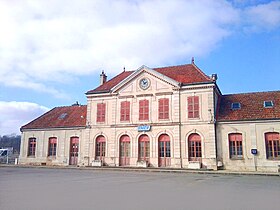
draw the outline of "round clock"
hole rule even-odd
[[[139,84],[140,84],[141,89],[145,90],[150,86],[150,82],[149,79],[145,78],[143,78],[141,79]]]

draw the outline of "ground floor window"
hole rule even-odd
[[[104,160],[106,152],[106,141],[104,136],[98,136],[96,140],[96,160]]]
[[[56,156],[57,143],[57,139],[56,137],[52,137],[50,138],[49,139],[49,143],[48,152],[48,156]]]
[[[170,141],[170,137],[166,134],[161,134],[159,138],[159,167],[166,167],[171,165],[171,152]]]
[[[128,135],[123,135],[120,139],[120,166],[126,166],[130,164],[130,139]]]
[[[268,132],[270,133],[265,133],[265,139],[266,149],[266,153],[267,159],[275,160],[279,160],[280,158],[280,146],[279,133],[275,132]]]
[[[150,153],[150,140],[148,136],[144,134],[139,137],[138,154],[138,160],[149,161]]]
[[[29,138],[28,143],[28,156],[35,156],[36,146],[36,138],[32,137],[34,138]]]
[[[189,159],[191,161],[200,161],[202,156],[201,147],[201,138],[199,134],[193,133],[195,134],[191,134],[188,139],[188,143]]]
[[[230,158],[233,159],[241,159],[243,158],[242,141],[242,134],[238,133],[233,133],[228,135],[229,139],[229,150]]]

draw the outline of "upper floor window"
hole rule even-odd
[[[199,97],[197,96],[190,96],[192,97],[188,97],[188,118],[199,118]]]
[[[56,156],[57,141],[57,138],[56,137],[52,137],[50,138],[49,139],[48,156]]]
[[[267,159],[278,160],[280,159],[280,146],[279,133],[275,132],[268,132],[270,133],[265,133],[265,137],[266,153]]]
[[[273,102],[271,101],[264,101],[264,107],[267,108],[272,108],[273,106]]]
[[[169,99],[163,98],[164,99],[159,99],[158,112],[159,119],[169,119]]]
[[[36,138],[29,138],[28,143],[28,156],[35,156],[36,146]]]
[[[130,119],[130,102],[128,101],[125,101],[121,102],[120,118],[120,121],[129,121]]]
[[[98,103],[97,106],[97,122],[105,122],[106,105],[105,103]]]
[[[239,102],[235,102],[231,104],[231,108],[232,110],[236,110],[241,109],[241,104]]]
[[[241,159],[243,157],[242,142],[242,134],[237,133],[233,133],[228,135],[229,139],[229,148],[230,158],[233,159]]]
[[[139,103],[139,120],[149,120],[149,101],[145,99],[144,100],[140,100]]]

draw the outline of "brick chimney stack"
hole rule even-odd
[[[107,77],[105,73],[104,74],[104,70],[102,70],[102,73],[100,75],[100,85],[102,85],[107,81]]]

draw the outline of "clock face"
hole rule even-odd
[[[139,83],[141,88],[144,90],[148,88],[150,86],[150,82],[149,79],[145,78],[143,78],[139,81],[141,82]]]

